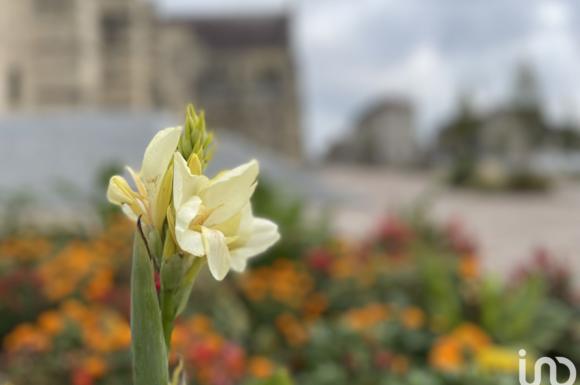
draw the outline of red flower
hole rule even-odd
[[[74,385],[91,385],[94,383],[93,378],[88,372],[83,369],[76,369],[72,372],[71,377],[71,383]]]
[[[308,265],[312,270],[317,271],[324,273],[328,273],[330,271],[334,257],[327,249],[323,248],[314,248],[307,254],[306,259]]]

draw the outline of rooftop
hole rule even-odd
[[[162,23],[168,24],[183,25],[189,27],[200,39],[204,43],[213,48],[226,49],[271,46],[285,46],[288,42],[288,29],[289,19],[287,15],[283,14],[279,15],[249,15],[241,16],[237,15],[225,16],[190,17],[171,17],[163,20]]]

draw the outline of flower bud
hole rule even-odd
[[[205,117],[204,113],[197,114],[194,106],[190,104],[187,108],[186,113],[186,120],[179,143],[178,148],[184,159],[188,160],[192,173],[197,175],[201,174],[207,165],[211,158],[213,151],[212,152],[213,135],[207,132]]]

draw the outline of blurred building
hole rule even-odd
[[[0,83],[0,113],[15,112],[33,112],[56,109],[102,107],[129,108],[146,108],[151,105],[152,73],[150,43],[152,34],[151,9],[147,2],[131,0],[0,0],[0,73],[3,79]]]
[[[162,105],[179,109],[189,100],[193,100],[206,110],[210,126],[233,129],[256,142],[293,157],[299,157],[301,153],[296,86],[289,30],[289,19],[285,14],[272,16],[216,17],[209,18],[169,19],[161,21],[160,26],[158,100]]]
[[[524,117],[517,111],[507,109],[496,111],[483,119],[479,139],[480,160],[486,162],[494,162],[501,165],[507,170],[518,172],[524,171],[530,166],[532,157],[536,148],[531,130]]]
[[[444,158],[457,166],[468,168],[477,168],[479,164],[494,164],[501,168],[506,174],[528,172],[533,162],[534,155],[554,137],[559,137],[558,128],[551,126],[544,117],[541,108],[541,96],[533,73],[528,66],[521,66],[516,73],[512,97],[504,106],[484,114],[477,114],[470,105],[469,100],[463,100],[458,115],[451,120],[441,131],[438,140],[439,154]]]
[[[379,101],[366,110],[359,118],[354,130],[345,138],[333,146],[328,155],[328,159],[331,161],[377,165],[387,165],[397,167],[408,167],[418,164],[420,159],[414,124],[413,109],[411,103],[402,99],[388,99]]]
[[[289,36],[289,18],[285,15],[250,17],[167,19],[159,18],[148,0],[0,0],[0,114],[21,113],[29,114],[43,111],[97,109],[138,110],[167,109],[182,112],[186,103],[193,102],[207,112],[209,124],[213,127],[233,131],[249,140],[295,158],[302,156],[295,80]]]

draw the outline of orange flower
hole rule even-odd
[[[478,355],[483,350],[491,346],[491,340],[478,326],[471,324],[465,324],[460,326],[453,331],[449,335],[441,337],[432,348],[429,357],[430,364],[437,369],[450,372],[459,370],[468,359]]]
[[[462,347],[459,341],[451,337],[440,337],[432,348],[429,357],[429,362],[431,366],[445,372],[454,372],[460,369],[464,362]]]
[[[41,278],[44,284],[43,288],[47,297],[53,300],[57,300],[65,297],[73,292],[84,277],[88,275],[92,269],[92,262],[95,258],[90,249],[80,242],[73,242],[63,249],[59,254],[40,265],[39,272]]]
[[[30,236],[30,237],[15,238],[3,240],[0,244],[0,256],[12,258],[20,262],[28,262],[37,260],[49,256],[53,247],[50,241],[41,237]]]
[[[47,351],[50,347],[50,340],[46,334],[31,324],[21,324],[14,329],[10,334],[5,337],[4,344],[6,350],[10,352],[26,350],[37,351]]]
[[[46,311],[39,316],[38,323],[39,329],[51,336],[54,336],[58,334],[63,330],[64,326],[64,321],[62,317],[58,312],[54,311]]]
[[[101,357],[92,355],[88,357],[83,360],[81,366],[84,371],[94,378],[101,378],[105,374],[107,369],[107,365],[105,361]]]
[[[344,279],[352,277],[355,275],[356,270],[354,261],[352,261],[352,258],[343,257],[335,259],[331,269],[331,274],[333,278],[338,279]]]
[[[115,313],[95,307],[89,311],[94,316],[89,316],[80,324],[83,338],[88,347],[95,351],[104,353],[126,349],[130,343],[130,328],[127,322]]]
[[[241,283],[241,287],[247,297],[254,301],[261,301],[265,299],[268,293],[267,272],[258,268],[257,270],[248,272],[246,275],[242,276]]]
[[[458,268],[460,277],[466,280],[470,280],[475,279],[479,277],[479,262],[476,256],[469,255],[460,259]]]
[[[259,379],[262,379],[270,377],[273,374],[275,366],[270,360],[264,357],[259,356],[251,359],[249,363],[249,367],[248,369],[251,375]]]
[[[303,345],[307,342],[308,338],[308,332],[304,327],[296,318],[296,317],[289,313],[283,313],[276,318],[275,323],[277,328],[281,332],[285,339],[288,344],[292,346],[299,346]]]
[[[86,316],[86,310],[83,304],[77,300],[71,299],[66,301],[62,303],[61,308],[62,313],[67,317],[74,321],[81,322]]]
[[[87,299],[92,300],[98,300],[103,298],[108,293],[109,293],[113,286],[113,271],[110,269],[100,269],[94,274],[85,288],[84,293]]]
[[[349,310],[344,316],[347,325],[354,330],[359,331],[363,331],[376,325],[388,319],[390,315],[389,306],[382,304],[370,304],[365,307],[356,309]]]
[[[301,306],[314,287],[314,283],[312,277],[295,263],[284,259],[281,259],[274,262],[272,266],[262,267],[250,272],[241,278],[241,287],[247,297],[254,301],[262,301],[269,297],[279,302],[294,308],[297,308]]]
[[[463,324],[454,330],[453,333],[454,338],[458,340],[464,347],[474,352],[478,352],[482,349],[491,345],[491,341],[488,335],[476,325],[472,324]]]
[[[419,308],[415,307],[411,307],[404,310],[401,315],[401,320],[403,324],[407,329],[414,330],[421,328],[424,324],[425,320],[425,315],[423,311]]]
[[[182,350],[186,345],[187,347],[187,342],[188,334],[185,326],[181,324],[176,324],[173,330],[171,337],[171,346],[176,350]]]
[[[319,318],[322,313],[327,309],[328,305],[328,301],[326,297],[321,293],[314,293],[306,299],[303,308],[303,313],[305,318],[310,321],[313,321]]]
[[[203,315],[195,315],[187,322],[187,326],[190,328],[193,333],[200,334],[206,334],[212,332],[212,322],[207,316]]]
[[[404,356],[400,355],[396,355],[392,360],[391,366],[391,370],[396,374],[405,374],[408,372],[410,364],[408,358]]]

